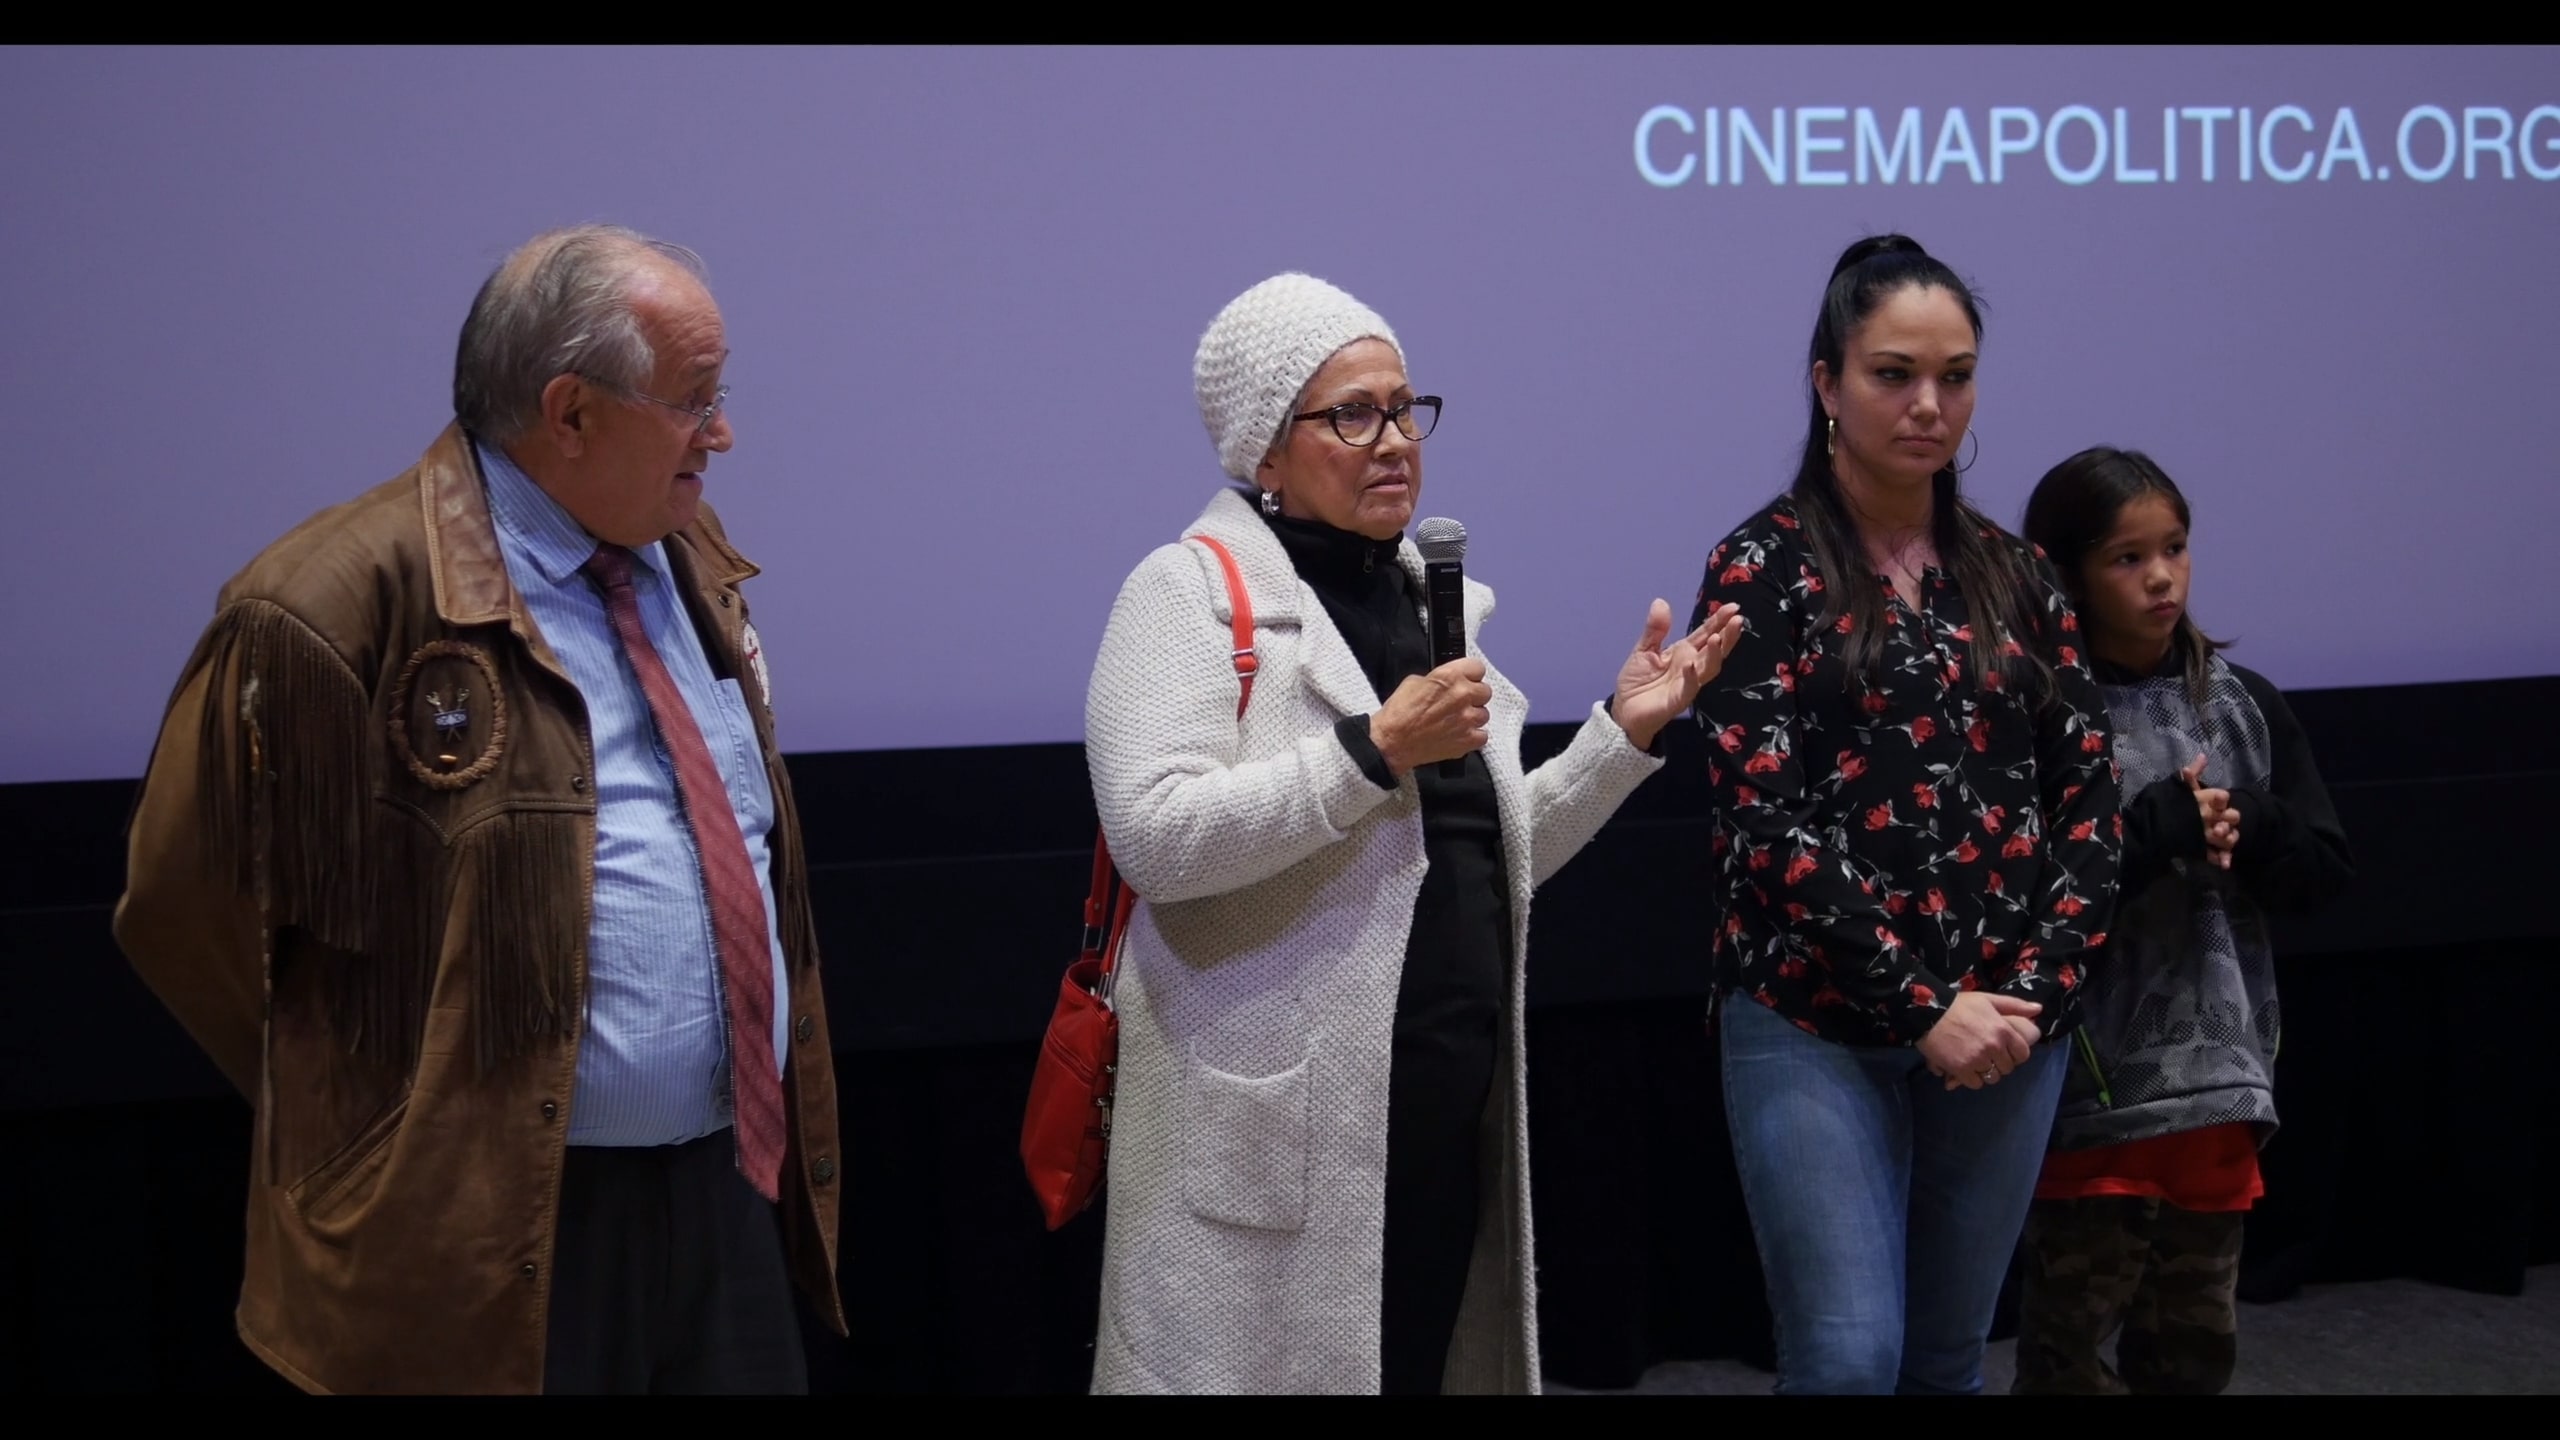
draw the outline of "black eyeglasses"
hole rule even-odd
[[[1392,418],[1403,437],[1417,442],[1426,438],[1435,428],[1443,400],[1437,396],[1419,396],[1387,409],[1364,402],[1352,402],[1291,416],[1293,423],[1327,419],[1338,438],[1354,448],[1374,445],[1383,435],[1385,421]]]

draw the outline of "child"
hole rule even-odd
[[[2071,1070],[2025,1232],[2015,1393],[2220,1393],[2236,1361],[2234,1302],[2243,1215],[2263,1190],[2256,1155],[2276,1127],[2271,1074],[2281,1028],[2264,912],[2308,907],[2339,891],[2353,876],[2348,847],[2294,716],[2264,677],[2226,662],[2187,613],[2189,505],[2171,479],[2143,453],[2095,447],[2056,465],[2033,490],[2022,528],[2057,568],[2074,604],[2110,714],[2122,786],[2123,855],[2110,941],[2088,971]],[[2111,1368],[2101,1346],[2121,1326]]]

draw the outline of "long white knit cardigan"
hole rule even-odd
[[[1260,670],[1241,723],[1226,586],[1216,559],[1197,543],[1166,544],[1134,569],[1116,599],[1089,689],[1086,746],[1100,820],[1122,874],[1140,896],[1115,982],[1122,1048],[1104,1208],[1107,1235],[1093,1388],[1099,1392],[1376,1392],[1380,1382],[1380,1284],[1392,1023],[1413,909],[1426,866],[1419,796],[1412,778],[1386,792],[1366,778],[1332,731],[1336,720],[1381,706],[1361,666],[1251,502],[1231,490],[1212,501],[1188,533],[1215,536],[1236,556],[1254,612]],[[1521,965],[1510,972],[1497,1075],[1483,1122],[1481,1221],[1444,1383],[1450,1393],[1538,1391]],[[1509,876],[1515,955],[1525,960],[1532,889],[1575,854],[1660,762],[1637,749],[1598,703],[1565,751],[1524,775],[1518,756],[1527,700],[1487,662],[1493,697],[1488,747]],[[1468,653],[1494,607],[1491,590],[1466,582]],[[1419,582],[1421,558],[1408,540],[1400,559]]]

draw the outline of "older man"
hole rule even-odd
[[[304,521],[231,579],[178,683],[136,811],[116,936],[140,973],[256,1108],[239,1334],[269,1365],[308,1390],[328,1392],[800,1392],[807,1381],[792,1282],[836,1331],[837,1109],[800,837],[742,581],[754,574],[700,498],[709,457],[730,449],[723,322],[691,252],[614,227],[586,227],[538,236],[496,269],[465,319],[454,373],[455,420],[407,473]]]

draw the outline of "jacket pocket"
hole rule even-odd
[[[321,1224],[337,1217],[371,1192],[389,1158],[393,1141],[405,1116],[408,1097],[405,1091],[371,1120],[343,1146],[286,1191],[288,1200],[307,1223]]]
[[[1276,1073],[1258,1076],[1237,1075],[1201,1062],[1195,1055],[1186,1067],[1182,1116],[1185,1197],[1192,1212],[1202,1219],[1253,1229],[1293,1232],[1304,1227],[1310,1159],[1311,1055]]]

